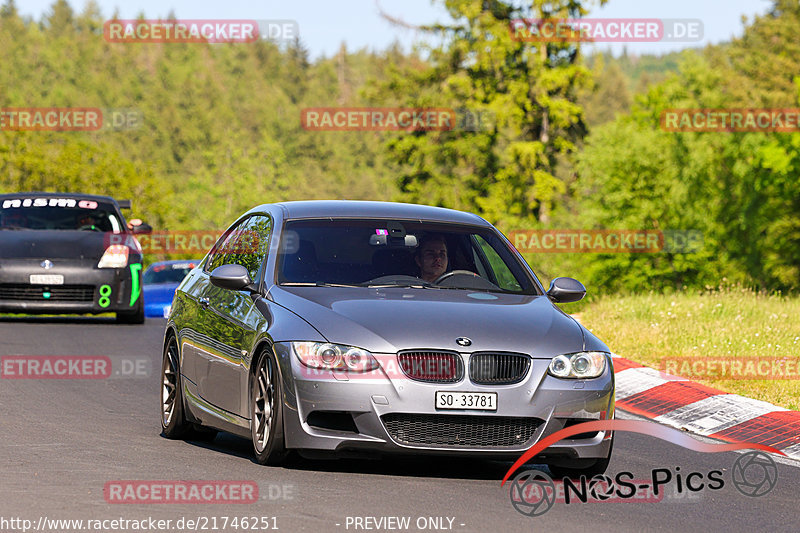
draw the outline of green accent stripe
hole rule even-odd
[[[139,271],[141,271],[143,265],[139,263],[134,263],[129,265],[131,272],[132,283],[131,296],[129,307],[133,307],[139,297],[140,293]]]

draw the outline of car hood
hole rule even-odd
[[[8,259],[100,259],[109,243],[109,234],[101,232],[88,231],[54,230],[0,230],[0,257]]]
[[[179,284],[173,283],[166,283],[162,284],[147,284],[143,285],[143,291],[145,304],[158,304],[156,303],[170,304],[173,299],[175,291]]]
[[[406,349],[440,349],[471,352],[488,350],[527,353],[534,357],[549,358],[559,354],[581,351],[584,344],[583,328],[574,320],[554,306],[546,296],[517,295],[453,290],[391,288],[381,289],[320,287],[273,287],[269,294],[275,302],[293,311],[319,331],[329,342],[353,345],[378,353],[392,353]],[[473,343],[468,347],[459,346],[455,340],[460,337],[468,337]],[[315,340],[311,339],[274,339],[279,340]]]

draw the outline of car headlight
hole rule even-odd
[[[127,266],[128,262],[129,250],[130,250],[128,246],[121,244],[113,244],[106,249],[97,266],[99,268],[123,268]]]
[[[373,370],[379,366],[377,361],[370,352],[356,347],[329,343],[307,342],[291,342],[293,349],[301,363],[308,367],[312,368],[336,371],[365,372]]]
[[[607,354],[603,352],[579,352],[577,353],[560,355],[553,358],[549,365],[549,373],[555,377],[564,378],[575,378],[579,379],[599,377],[605,371]]]

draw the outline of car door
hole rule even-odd
[[[195,371],[198,394],[206,401],[217,407],[240,416],[246,416],[247,406],[243,400],[247,396],[241,392],[248,385],[244,360],[252,355],[247,352],[265,319],[255,307],[253,296],[247,291],[232,291],[211,285],[210,276],[214,269],[225,264],[239,264],[247,268],[251,278],[258,283],[268,251],[272,227],[272,219],[267,215],[256,214],[247,218],[230,232],[204,270],[205,281],[199,295],[201,309],[197,323],[194,343]]]
[[[182,376],[191,383],[191,392],[202,395],[202,386],[208,371],[208,361],[214,342],[208,336],[209,318],[209,292],[213,289],[209,277],[211,271],[218,266],[226,263],[228,244],[242,222],[238,222],[225,231],[212,248],[204,262],[202,270],[192,275],[177,294],[179,302],[180,316],[179,332],[182,356]]]

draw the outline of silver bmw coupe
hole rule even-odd
[[[259,464],[277,464],[293,449],[305,456],[413,453],[515,459],[542,438],[570,425],[614,417],[614,378],[608,347],[554,304],[580,301],[586,289],[573,278],[555,278],[547,291],[508,240],[488,222],[474,214],[421,205],[348,201],[304,201],[261,205],[242,215],[222,236],[201,263],[190,272],[176,291],[165,333],[162,370],[161,415],[163,434],[170,438],[213,435],[220,430],[250,438]],[[602,432],[578,434],[546,449],[536,460],[565,475],[602,473],[611,455],[613,434]]]

